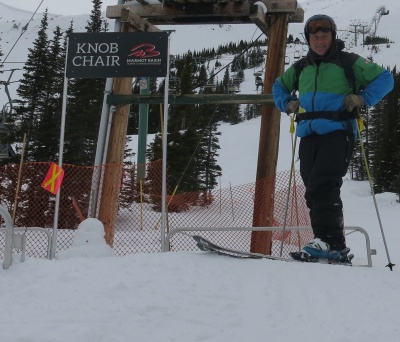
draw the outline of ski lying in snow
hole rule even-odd
[[[294,261],[298,261],[294,259],[274,256],[242,251],[223,247],[216,244],[198,235],[194,235],[193,238],[196,242],[199,249],[203,251],[212,252],[220,255],[224,255],[232,257],[240,258],[253,259],[267,259],[285,261],[289,262]]]
[[[294,252],[290,253],[291,258],[287,258],[274,256],[242,251],[223,247],[212,242],[198,235],[194,235],[193,238],[196,242],[199,249],[203,251],[210,252],[217,254],[236,258],[253,259],[266,259],[283,261],[290,262],[304,262],[317,263],[330,264],[352,266],[351,261],[353,255],[349,255],[349,249],[344,250],[342,256],[348,258],[348,261],[344,262],[333,260],[322,259],[307,257],[304,252]]]

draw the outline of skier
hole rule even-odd
[[[347,249],[344,234],[343,209],[340,192],[344,177],[350,162],[357,133],[357,126],[358,109],[364,106],[373,106],[392,90],[394,83],[393,75],[387,70],[356,54],[344,52],[344,42],[336,37],[337,27],[331,16],[320,14],[308,18],[303,31],[309,47],[308,55],[290,67],[274,83],[272,91],[275,103],[278,109],[288,114],[296,112],[297,124],[296,135],[301,138],[299,147],[300,173],[306,188],[305,199],[309,212],[314,239],[304,246],[301,254],[303,258],[325,258],[333,260],[340,260],[342,251]],[[298,89],[298,99],[294,94]],[[357,91],[362,86],[363,91]]]

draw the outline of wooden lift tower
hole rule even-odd
[[[107,7],[106,14],[108,18],[121,20],[123,33],[137,31],[154,32],[158,30],[155,25],[189,25],[212,24],[244,24],[255,23],[268,38],[268,48],[264,79],[264,94],[259,96],[260,102],[252,95],[241,95],[240,99],[241,103],[263,103],[262,108],[254,206],[253,227],[267,227],[273,225],[275,181],[278,153],[281,112],[273,105],[271,94],[273,82],[284,70],[287,33],[289,23],[302,23],[304,18],[304,12],[295,0],[262,0],[256,1],[242,0],[166,0],[162,3],[151,3],[143,0],[131,1],[125,4]],[[122,164],[129,110],[129,103],[150,103],[162,103],[161,100],[143,96],[135,100],[131,94],[132,78],[115,78],[113,92],[108,103],[119,104],[113,117],[107,156],[107,164]],[[112,245],[117,212],[120,178],[105,174],[99,218],[105,226],[107,242]],[[266,254],[271,254],[272,232],[252,232],[251,251]],[[180,98],[181,103],[223,103],[232,100],[238,101],[237,95],[227,95],[223,98],[203,95],[195,99],[184,96]]]

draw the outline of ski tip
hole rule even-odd
[[[390,262],[389,263],[389,264],[384,267],[388,267],[391,271],[393,271],[393,267],[396,265]]]
[[[192,235],[192,237],[195,241],[199,242],[198,241],[202,239],[200,236],[196,235]]]

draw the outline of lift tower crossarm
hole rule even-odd
[[[135,3],[122,5],[108,6],[106,12],[106,16],[111,19],[118,19],[122,17],[121,9],[128,8],[139,16],[145,18],[154,25],[177,25],[220,24],[224,22],[232,24],[248,24],[253,22],[252,18],[256,17],[259,10],[259,6],[255,5],[253,1],[247,1],[237,2],[212,3],[206,2],[180,4],[177,2],[175,7],[170,7],[166,4],[151,4],[143,5]],[[302,16],[303,10],[299,8],[296,0],[284,0],[280,1],[274,0],[262,0],[261,2],[265,5],[269,14],[274,13],[289,13],[289,22],[302,22]]]

